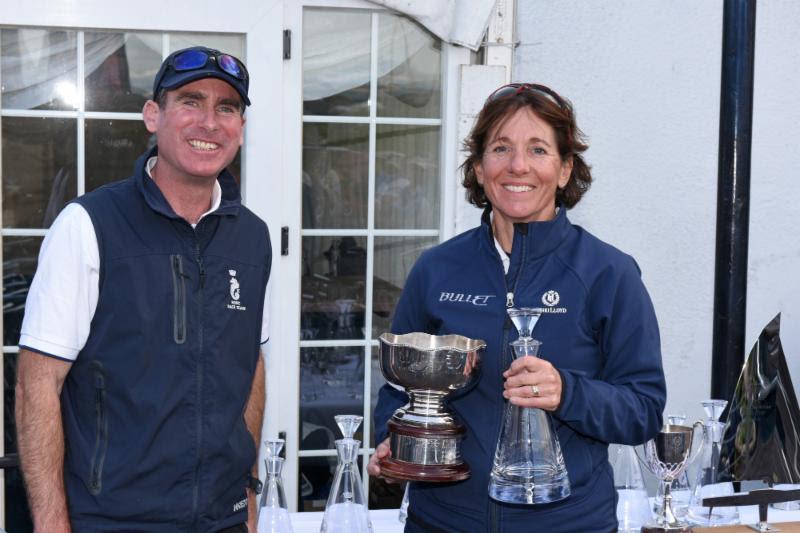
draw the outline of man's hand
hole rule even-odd
[[[525,356],[514,360],[509,368],[503,375],[505,379],[503,396],[515,405],[526,407],[534,407],[554,412],[560,405],[562,388],[562,382],[560,374],[549,361],[537,357]]]
[[[71,528],[68,514],[63,472],[64,464],[64,439],[60,401],[60,393],[71,363],[21,349],[18,357],[15,414],[21,470],[24,478],[36,533],[70,533]]]
[[[250,392],[244,414],[246,425],[254,440],[256,451],[260,446],[265,400],[265,370],[263,353],[259,351],[259,356],[254,374]],[[248,505],[248,516],[247,525],[248,529],[251,533],[255,533],[257,529],[257,500],[255,491],[248,487],[247,489]],[[258,468],[257,463],[253,465],[252,472],[253,477],[258,477]]]
[[[257,496],[255,491],[251,488],[247,488],[248,508],[248,514],[247,525],[249,533],[257,533]]]

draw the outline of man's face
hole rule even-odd
[[[143,111],[144,121],[149,132],[157,134],[158,160],[154,172],[155,179],[172,179],[182,181],[202,179],[215,179],[221,171],[231,163],[243,141],[243,128],[245,120],[240,111],[240,97],[237,91],[226,82],[216,78],[204,78],[167,92],[165,105],[161,108],[153,100],[146,103]]]

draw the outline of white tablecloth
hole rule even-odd
[[[398,521],[399,510],[371,510],[369,514],[375,533],[402,533],[404,525]],[[294,533],[318,533],[323,519],[324,512],[304,512],[302,513],[292,513],[291,517]],[[770,523],[774,523],[794,521],[800,521],[800,511],[785,511],[769,507],[768,518]],[[739,507],[740,519],[742,524],[756,524],[758,520],[758,506]]]
[[[369,514],[374,533],[402,533],[405,525],[399,522],[399,510],[395,509],[391,510],[370,510]],[[294,533],[319,533],[324,514],[324,512],[303,512],[301,513],[291,513],[291,520]]]

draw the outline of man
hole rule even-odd
[[[248,71],[237,58],[208,48],[196,47],[172,53],[163,63],[154,81],[154,99],[144,104],[143,117],[147,130],[156,135],[157,145],[137,160],[133,176],[82,196],[63,210],[45,238],[27,304],[20,343],[16,412],[20,456],[36,532],[91,531],[255,531],[255,465],[263,412],[265,372],[259,347],[268,336],[265,299],[272,255],[266,225],[240,203],[239,187],[227,169],[243,142],[244,110],[248,104]]]

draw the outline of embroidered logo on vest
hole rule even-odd
[[[245,311],[246,307],[241,305],[239,300],[240,298],[240,286],[239,282],[236,278],[237,270],[229,270],[228,272],[231,277],[229,282],[230,286],[229,292],[230,294],[231,300],[227,307],[228,309],[232,309],[236,310]]]
[[[233,506],[233,512],[236,512],[247,507],[248,503],[248,502],[246,498],[236,502]]]

